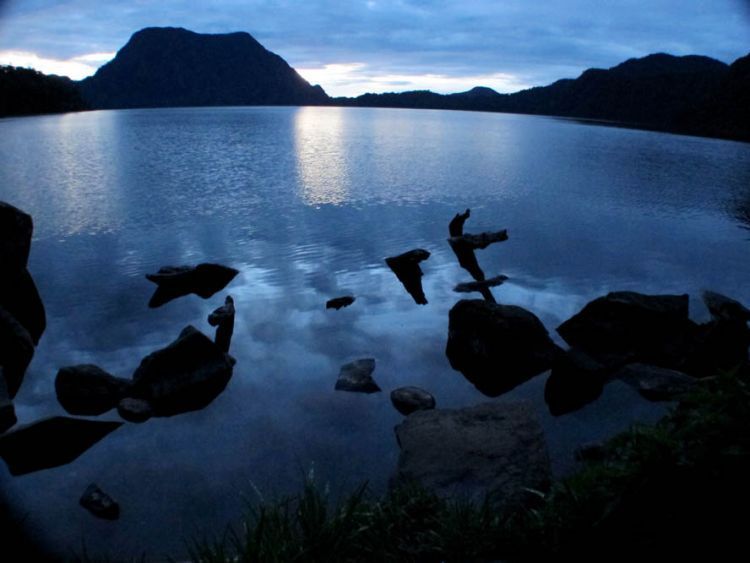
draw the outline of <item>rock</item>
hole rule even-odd
[[[492,402],[456,410],[443,409],[419,411],[410,415],[395,429],[400,451],[397,471],[391,482],[393,486],[415,482],[445,498],[467,499],[481,504],[485,497],[498,509],[514,509],[522,504],[528,489],[544,489],[550,481],[550,467],[542,429],[530,404],[526,402]]]
[[[714,320],[719,321],[741,322],[745,323],[750,321],[750,310],[740,303],[740,302],[713,291],[704,291],[702,296],[705,304]]]
[[[17,420],[13,403],[8,392],[7,387],[3,373],[3,368],[0,366],[0,433],[2,433],[14,426]]]
[[[117,404],[118,414],[125,420],[134,423],[141,423],[146,421],[153,416],[153,409],[150,403],[144,400],[130,397],[125,397]]]
[[[637,361],[670,367],[679,367],[691,345],[697,325],[688,319],[688,295],[646,295],[633,292],[612,292],[589,303],[578,313],[559,326],[557,331],[569,345],[580,349],[598,361],[614,369],[630,362]]]
[[[498,242],[502,242],[508,240],[507,229],[495,232],[486,232],[478,234],[463,234],[459,236],[451,236],[449,241],[453,246],[454,244],[474,250],[479,249],[484,249],[490,245]]]
[[[331,299],[326,302],[326,309],[330,309],[332,308],[338,310],[344,307],[347,307],[355,302],[355,297],[351,296],[342,296]]]
[[[498,275],[498,276],[484,280],[457,284],[454,288],[455,292],[463,293],[476,292],[483,292],[490,287],[495,287],[500,285],[506,281],[508,277],[504,275]]]
[[[223,306],[216,309],[209,315],[208,320],[210,325],[216,327],[216,329],[214,341],[220,349],[226,353],[229,353],[234,326],[235,313],[234,302],[231,296],[227,296]]]
[[[134,423],[141,423],[146,421],[153,416],[153,409],[150,403],[144,400],[131,397],[125,397],[117,404],[118,414],[125,420]]]
[[[87,509],[90,513],[99,518],[110,520],[118,520],[120,513],[120,508],[117,502],[110,496],[98,487],[96,484],[92,483],[86,489],[80,499],[80,505]]]
[[[453,237],[448,239],[451,248],[456,256],[460,266],[466,270],[475,280],[480,281],[485,280],[485,275],[477,260],[474,248],[461,237]]]
[[[14,398],[22,382],[26,370],[34,354],[34,346],[33,341],[27,330],[11,315],[4,309],[0,307],[0,367],[4,367],[3,372],[10,398]]]
[[[470,217],[470,209],[466,209],[464,213],[460,213],[455,215],[449,224],[449,231],[450,237],[457,237],[463,235],[463,229],[465,221]]]
[[[419,263],[429,258],[430,253],[423,249],[414,249],[403,254],[385,259],[387,265],[393,271],[417,304],[427,304],[427,300],[423,290],[421,280],[423,273],[419,265]]]
[[[366,393],[372,393],[381,391],[380,387],[377,385],[371,375],[375,368],[375,359],[370,358],[360,359],[342,366],[335,386],[335,390],[339,390]]]
[[[12,475],[17,476],[70,463],[107,435],[121,426],[121,422],[96,421],[57,416],[26,425],[20,426],[0,436],[0,456],[6,463]]]
[[[668,401],[675,400],[680,396],[695,389],[699,384],[695,378],[678,371],[645,364],[633,363],[625,366],[616,373],[615,377],[621,380],[634,388],[645,398],[651,401]]]
[[[113,376],[95,365],[89,364],[80,364],[61,368],[58,372],[55,381],[55,388],[58,401],[67,412],[74,415],[93,416],[102,414],[116,407],[121,398],[127,393],[132,385],[131,381]]]
[[[418,410],[427,410],[435,408],[436,402],[433,396],[425,390],[414,386],[408,386],[394,389],[390,395],[391,401],[398,412],[406,416]]]
[[[33,228],[33,223],[30,215],[7,203],[0,201],[0,271],[4,276],[6,272],[17,272],[26,268],[30,251]]]
[[[239,272],[235,269],[221,265],[208,263],[203,263],[196,266],[163,267],[155,274],[147,274],[146,278],[158,286],[149,303],[149,307],[156,308],[176,298],[193,293],[205,299],[210,297],[225,287]]]
[[[224,390],[232,375],[233,369],[233,360],[205,335],[193,327],[189,326],[182,331],[177,339],[166,347],[150,354],[143,359],[133,375],[134,384],[130,392],[130,396],[144,400],[151,404],[155,416],[169,416],[204,408],[209,404]]]
[[[544,398],[551,414],[557,416],[573,412],[594,401],[601,395],[608,373],[605,367],[579,350],[572,349],[558,355],[554,362],[550,375],[545,385]]]
[[[46,315],[44,307],[35,284],[29,272],[25,268],[17,271],[4,271],[0,276],[0,306],[13,316],[29,333],[34,344],[38,343],[46,327]]]
[[[448,338],[446,353],[452,367],[459,371],[483,393],[489,396],[497,396],[507,391],[550,368],[559,348],[553,343],[541,321],[532,313],[520,307],[491,303],[481,300],[461,300],[450,310]]]

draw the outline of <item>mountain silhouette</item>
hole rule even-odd
[[[489,88],[478,87],[463,93],[442,95],[429,91],[414,91],[401,93],[367,94],[354,98],[335,98],[334,104],[349,106],[444,109],[537,114],[596,120],[641,128],[720,137],[749,141],[750,137],[750,103],[750,55],[737,60],[730,66],[708,57],[692,55],[679,57],[658,52],[642,58],[630,59],[610,69],[588,69],[575,79],[563,79],[546,86],[532,88],[511,94],[500,94]]]
[[[66,112],[83,110],[87,107],[82,99],[75,82],[66,77],[47,75],[34,70],[9,66],[0,66],[0,117]]]
[[[267,50],[248,33],[242,32],[223,34],[198,34],[184,28],[145,28],[135,33],[110,62],[101,67],[94,75],[80,82],[81,91],[85,100],[95,109],[151,107],[250,105],[312,105],[326,103],[329,98],[319,86],[312,86],[306,81],[279,56]]]

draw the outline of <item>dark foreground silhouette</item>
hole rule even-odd
[[[203,263],[196,266],[175,266],[163,267],[155,274],[147,274],[146,278],[158,286],[149,302],[149,307],[157,308],[177,298],[191,294],[195,294],[205,299],[209,298],[222,289],[239,273],[236,269],[217,264]]]

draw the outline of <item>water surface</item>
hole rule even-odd
[[[55,400],[53,380],[59,366],[93,362],[114,374],[129,377],[144,355],[167,344],[189,323],[211,334],[205,317],[231,293],[238,312],[231,352],[238,360],[228,389],[204,411],[122,427],[68,466],[14,478],[0,466],[0,484],[42,536],[66,554],[85,543],[89,551],[116,554],[179,554],[195,532],[219,532],[241,513],[245,502],[298,489],[307,471],[336,491],[347,491],[367,479],[375,493],[383,490],[399,456],[392,428],[402,419],[389,403],[388,391],[404,384],[432,390],[440,407],[471,405],[487,399],[451,368],[444,354],[449,309],[461,296],[452,292],[454,284],[469,280],[446,243],[448,221],[469,206],[468,233],[508,228],[510,240],[476,253],[487,276],[506,274],[511,280],[494,292],[499,302],[531,308],[554,335],[554,328],[593,298],[613,290],[690,294],[693,319],[708,318],[698,293],[707,287],[750,303],[748,235],[740,218],[750,216],[750,144],[597,126],[544,117],[455,112],[350,108],[196,108],[114,111],[0,120],[0,197],[32,214],[36,224],[30,266],[46,306],[49,323],[15,404],[21,424],[63,412]],[[597,402],[566,417],[551,418],[543,404],[544,374],[496,400],[531,399],[537,407],[545,429],[557,475],[572,469],[574,447],[660,414],[623,385],[613,382]],[[190,295],[154,310],[146,307],[153,287],[143,276],[163,266],[206,261],[225,263],[242,271],[226,289],[207,301]],[[423,265],[427,306],[417,306],[382,260],[418,246],[433,253]],[[385,393],[364,396],[332,390],[340,365],[360,357],[377,358],[375,377]],[[77,504],[79,496],[92,480],[119,500],[123,513],[117,523],[97,521]],[[326,312],[325,300],[348,292],[358,296],[354,306]]]

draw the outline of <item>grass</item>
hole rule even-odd
[[[684,398],[670,415],[654,426],[636,426],[606,443],[603,460],[586,464],[579,472],[544,492],[535,491],[536,502],[511,514],[499,514],[488,503],[480,506],[441,499],[418,487],[402,488],[379,498],[370,496],[363,485],[337,506],[309,479],[299,495],[271,503],[262,503],[250,509],[241,530],[228,532],[223,538],[193,542],[189,555],[194,563],[247,562],[327,562],[382,561],[428,562],[632,560],[638,558],[706,558],[710,560],[732,560],[731,549],[746,549],[743,539],[749,524],[750,476],[750,395],[748,371],[737,371],[718,376],[698,391]]]

